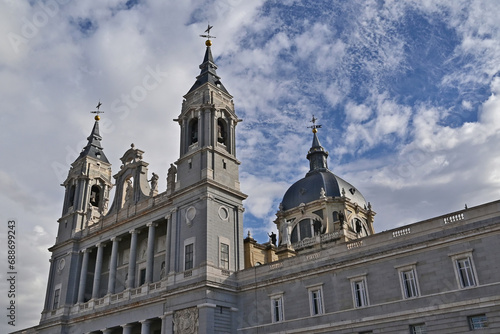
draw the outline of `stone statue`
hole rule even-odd
[[[153,172],[152,175],[152,177],[150,181],[151,182],[151,186],[150,195],[152,195],[156,193],[157,192],[157,188],[158,184],[159,176]]]
[[[161,265],[160,275],[160,279],[163,279],[165,276],[166,271],[165,268],[165,261],[163,261]]]
[[[320,235],[321,233],[322,225],[319,219],[314,219],[313,223],[314,235]]]
[[[289,224],[287,220],[285,219],[283,219],[280,226],[280,230],[281,244],[279,245],[290,245],[289,230]]]
[[[106,198],[104,198],[103,205],[102,214],[106,214],[108,210],[108,208],[109,200]]]
[[[172,193],[175,189],[175,183],[177,171],[177,169],[174,164],[170,164],[170,168],[168,169],[167,178],[167,192],[168,194]]]
[[[340,229],[344,228],[343,227],[344,222],[345,220],[345,216],[343,212],[339,212],[338,216],[340,224]]]
[[[271,244],[272,243],[275,247],[277,243],[277,238],[275,233],[274,232],[270,232],[272,233],[267,235],[270,237]]]
[[[130,203],[128,204],[133,204],[133,185],[131,180],[129,179],[125,182],[127,182],[126,193],[126,202]]]
[[[93,216],[93,207],[91,203],[89,201],[87,209],[87,217],[88,225],[91,225],[92,220]]]

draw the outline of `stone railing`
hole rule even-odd
[[[352,242],[346,244],[347,248],[347,249],[351,249],[356,248],[363,246],[363,240],[361,240]]]
[[[392,232],[392,237],[394,238],[406,235],[411,233],[411,231],[410,227],[406,227]]]
[[[464,214],[465,213],[461,213],[457,214],[449,216],[443,218],[444,224],[446,224],[453,223],[458,221],[463,220],[465,219]]]

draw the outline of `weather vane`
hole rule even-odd
[[[100,108],[102,104],[99,99],[99,101],[96,107],[97,110],[93,111],[91,111],[91,113],[95,113],[96,114],[95,119],[97,121],[101,120],[100,119],[100,118],[99,114],[104,113],[104,111],[100,111]]]
[[[200,35],[200,37],[207,38],[207,41],[205,42],[206,46],[211,46],[212,44],[213,43],[209,40],[212,38],[216,38],[215,36],[211,36],[210,34],[210,30],[214,27],[209,24],[206,30],[204,32],[208,34],[202,35]]]
[[[316,124],[317,118],[313,117],[315,116],[313,115],[312,119],[313,120],[309,121],[313,123],[313,125],[308,127],[308,128],[312,128],[312,132],[315,133],[316,133],[318,128],[321,128],[321,125],[318,125]]]

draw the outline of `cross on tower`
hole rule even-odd
[[[104,111],[100,111],[100,106],[103,104],[99,101],[96,107],[97,110],[93,111],[91,111],[91,113],[95,113],[96,114],[95,119],[96,121],[100,120],[100,116],[99,115],[100,113],[104,113]]]
[[[316,133],[318,128],[321,128],[321,125],[318,125],[316,124],[317,118],[313,117],[315,116],[313,115],[312,119],[313,120],[309,121],[313,123],[313,125],[308,127],[308,128],[312,128],[312,132],[315,133]]]
[[[200,35],[200,37],[207,38],[206,44],[207,46],[211,46],[211,42],[210,39],[212,38],[216,38],[215,36],[211,36],[210,34],[210,30],[214,27],[209,24],[206,30],[204,32],[208,34],[202,35]]]

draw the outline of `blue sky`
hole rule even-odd
[[[146,152],[143,159],[150,163],[148,171],[160,174],[159,190],[165,190],[167,167],[178,158],[179,127],[173,120],[179,115],[183,96],[193,84],[204,54],[204,40],[200,37],[209,21],[216,37],[212,49],[223,84],[233,96],[238,116],[245,120],[237,126],[237,155],[241,163],[240,174],[242,190],[250,196],[245,202],[245,229],[262,243],[273,228],[273,220],[285,190],[308,171],[307,151],[311,144],[310,120],[314,114],[322,128],[318,134],[322,144],[329,152],[329,166],[332,171],[357,187],[376,210],[375,231],[382,231],[462,209],[498,199],[500,186],[499,152],[500,122],[500,2],[491,0],[475,1],[256,1],[230,0],[166,2],[152,1],[20,1],[0,2],[0,95],[2,103],[1,123],[0,208],[3,222],[12,217],[18,221],[19,309],[17,327],[11,328],[0,322],[1,333],[37,324],[42,309],[50,255],[47,248],[54,244],[64,191],[60,184],[65,178],[69,167],[85,144],[94,122],[90,112],[99,100],[103,103],[101,127],[105,152],[117,173],[120,158],[132,143]],[[154,72],[155,84],[144,90],[144,78]],[[6,290],[6,282],[0,281],[0,290]]]

